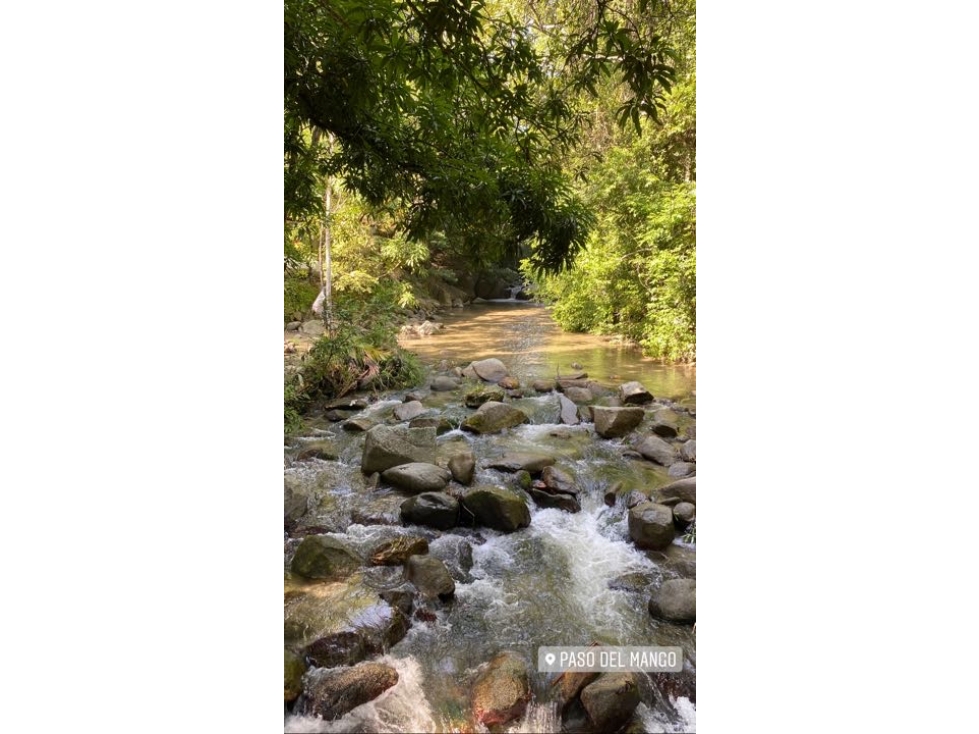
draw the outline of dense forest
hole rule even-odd
[[[695,5],[686,0],[286,0],[284,34],[284,218],[285,321],[306,317],[324,283],[326,299],[321,312],[335,339],[318,349],[325,368],[336,372],[336,355],[349,355],[350,366],[331,376],[334,386],[374,374],[393,383],[415,370],[408,356],[396,353],[390,328],[399,313],[461,298],[479,278],[517,276],[538,299],[552,305],[554,318],[567,330],[623,335],[640,345],[646,354],[669,362],[696,361],[695,221],[696,137]],[[311,396],[307,385],[287,385],[287,403],[297,407]]]

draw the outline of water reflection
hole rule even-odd
[[[636,348],[614,344],[608,337],[564,332],[552,318],[548,309],[539,305],[517,302],[476,304],[444,314],[441,318],[445,328],[428,337],[401,340],[402,346],[414,352],[430,365],[445,359],[454,364],[492,357],[502,359],[517,378],[523,381],[552,378],[577,371],[571,364],[578,364],[592,378],[610,384],[639,379],[655,396],[688,402],[696,388],[696,367],[665,365],[645,357]]]

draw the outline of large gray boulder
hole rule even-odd
[[[591,403],[595,398],[593,393],[588,387],[566,386],[563,392],[567,399],[575,403]]]
[[[643,420],[645,413],[643,409],[638,407],[613,407],[593,406],[591,410],[596,432],[600,436],[604,438],[615,438],[624,436],[636,428]]]
[[[668,470],[668,475],[673,478],[682,478],[687,477],[695,473],[696,469],[696,465],[692,463],[680,461],[671,465]]]
[[[525,500],[514,492],[498,487],[480,487],[471,491],[463,497],[461,502],[464,512],[461,513],[461,524],[467,524],[470,516],[477,524],[505,532],[511,532],[530,525],[530,513]]]
[[[423,596],[436,597],[445,601],[454,595],[455,583],[444,563],[437,558],[425,555],[413,555],[408,558],[406,565],[406,576],[415,586]]]
[[[389,426],[379,425],[367,430],[362,460],[362,472],[366,474],[383,471],[392,467],[414,462],[436,463],[436,429],[432,427],[420,428],[412,428],[402,425]]]
[[[629,534],[637,547],[645,549],[659,550],[671,544],[675,536],[672,507],[650,502],[646,502],[629,510],[628,517]]]
[[[578,491],[573,477],[567,472],[555,466],[546,466],[541,473],[541,480],[544,484],[546,489],[551,493],[558,493],[572,495],[577,495]]]
[[[400,421],[409,421],[421,415],[427,411],[423,404],[417,400],[413,400],[402,404],[396,407],[393,412],[395,418]]]
[[[455,498],[441,492],[427,492],[405,500],[400,507],[400,515],[403,523],[421,525],[442,530],[446,530],[455,527],[458,523],[460,511],[460,504]]]
[[[345,578],[362,565],[361,559],[356,552],[337,539],[321,535],[309,535],[304,538],[297,549],[290,566],[292,571],[306,578],[335,580]]]
[[[696,462],[696,440],[691,439],[683,443],[679,451],[681,459],[686,462]]]
[[[513,473],[523,470],[533,474],[540,473],[544,468],[555,464],[555,457],[545,454],[530,452],[505,452],[502,457],[490,461],[486,466],[500,471]]]
[[[618,391],[620,400],[623,405],[641,405],[653,402],[653,396],[639,381],[631,381],[620,386]]]
[[[374,699],[397,683],[399,679],[398,673],[394,668],[380,663],[364,662],[350,668],[318,668],[311,671],[306,675],[304,697],[297,706],[297,713],[319,716],[328,721],[338,719],[355,708]]]
[[[508,373],[506,365],[498,359],[492,358],[470,362],[469,366],[463,369],[463,375],[472,378],[476,377],[487,382],[496,383],[505,377]]]
[[[598,731],[612,732],[619,728],[631,718],[640,701],[638,686],[634,673],[603,673],[595,681],[584,687],[580,695],[580,699],[589,719]]]
[[[663,582],[660,588],[652,594],[649,603],[649,611],[655,617],[678,623],[694,623],[696,619],[696,579],[671,579]]]
[[[501,726],[520,718],[524,713],[531,696],[529,681],[529,667],[522,657],[512,652],[503,652],[493,658],[474,683],[472,695],[472,709],[475,720],[485,727]]]
[[[413,462],[393,467],[382,472],[381,477],[385,482],[405,491],[416,493],[440,491],[446,487],[451,477],[450,471],[431,463]]]
[[[657,435],[650,435],[636,448],[644,458],[664,466],[668,467],[678,460],[676,449]]]
[[[696,505],[696,476],[694,476],[673,482],[655,490],[655,495],[658,500],[663,501],[676,499]]]
[[[479,408],[476,413],[465,419],[460,426],[462,430],[479,434],[497,433],[505,429],[529,422],[529,418],[526,413],[509,405],[494,401],[488,401]]]
[[[578,413],[577,405],[563,394],[558,393],[560,409],[560,417],[561,423],[568,425],[577,425],[581,422]]]

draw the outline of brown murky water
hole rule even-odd
[[[669,398],[688,406],[693,406],[696,387],[696,365],[665,365],[643,356],[637,348],[616,343],[608,337],[564,332],[552,318],[548,309],[542,306],[520,302],[490,302],[444,313],[440,318],[445,327],[431,336],[402,340],[401,345],[417,354],[425,363],[434,364],[444,359],[456,364],[492,357],[500,358],[520,380],[548,379],[578,371],[575,365],[603,384],[614,384],[638,379],[657,397]]]

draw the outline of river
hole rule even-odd
[[[654,619],[646,608],[650,591],[666,579],[694,575],[695,548],[678,537],[665,553],[638,550],[630,540],[624,503],[609,507],[602,496],[615,481],[644,491],[673,481],[664,467],[622,454],[630,439],[599,439],[590,424],[559,426],[556,395],[531,393],[511,403],[531,415],[531,422],[497,434],[475,435],[455,428],[437,437],[439,459],[468,447],[478,459],[474,485],[513,486],[512,476],[484,466],[487,461],[513,450],[546,452],[574,477],[579,493],[580,513],[540,508],[530,501],[531,526],[508,534],[488,529],[441,533],[397,523],[397,509],[406,495],[386,487],[372,488],[359,469],[365,434],[345,431],[323,419],[286,449],[286,481],[293,491],[308,497],[308,510],[286,541],[286,646],[298,649],[317,635],[371,609],[367,596],[402,583],[401,569],[370,568],[331,597],[313,597],[325,587],[295,578],[287,569],[304,530],[328,534],[367,554],[381,542],[400,535],[421,534],[429,538],[431,553],[446,560],[456,580],[455,600],[432,607],[427,616],[413,619],[407,634],[376,660],[398,670],[398,684],[334,722],[286,712],[285,732],[410,732],[487,731],[470,717],[469,696],[475,670],[503,649],[516,652],[530,662],[533,699],[522,717],[502,730],[511,732],[583,731],[581,723],[560,719],[550,686],[554,676],[535,672],[539,645],[670,645],[684,648],[684,672],[673,682],[638,673],[641,700],[628,731],[681,732],[696,731],[695,681],[696,663],[695,637],[691,628]],[[695,367],[664,367],[602,337],[562,333],[544,307],[516,302],[488,303],[445,314],[437,334],[403,342],[428,365],[460,364],[489,357],[500,358],[523,384],[580,371],[609,386],[637,379],[657,397],[675,401],[680,430],[692,424],[695,413]],[[455,393],[430,393],[424,402],[454,423],[470,412]],[[403,390],[371,404],[361,415],[383,422],[402,401]],[[327,442],[336,458],[297,461],[298,451],[314,442]]]

